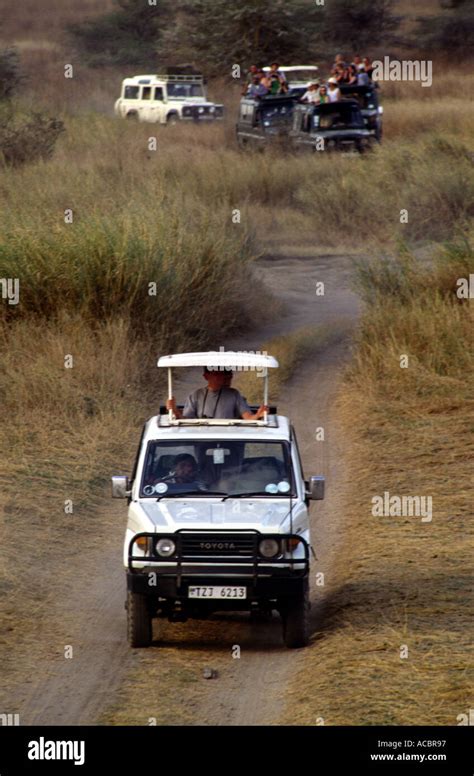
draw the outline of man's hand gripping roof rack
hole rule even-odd
[[[172,368],[177,367],[193,367],[198,366],[203,367],[207,366],[223,370],[227,368],[236,371],[244,371],[257,370],[262,373],[264,390],[263,404],[268,406],[268,368],[275,368],[279,366],[278,362],[273,356],[251,353],[227,351],[223,352],[210,351],[205,352],[176,354],[163,356],[158,359],[157,367],[168,368],[168,399],[172,399],[173,395],[172,378]],[[262,426],[275,425],[275,416],[269,421],[268,413],[265,413],[263,420],[225,419],[177,419],[171,409],[168,418],[168,423],[174,425],[235,425]]]

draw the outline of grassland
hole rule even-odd
[[[303,698],[294,689],[289,696],[287,723],[341,725],[456,725],[472,704],[472,645],[470,632],[471,586],[469,570],[472,547],[472,506],[474,443],[474,325],[472,301],[457,298],[457,280],[474,272],[473,244],[460,241],[437,253],[430,266],[405,254],[396,262],[375,264],[361,269],[360,284],[367,306],[356,341],[356,352],[333,416],[347,439],[348,491],[345,501],[342,528],[344,538],[325,593],[325,612],[312,648],[305,655],[293,687],[304,687]],[[387,491],[392,495],[424,495],[433,498],[432,521],[413,516],[373,517],[372,498]],[[399,366],[402,354],[409,355],[408,368]]]
[[[466,665],[467,507],[471,485],[469,457],[473,449],[472,306],[454,298],[455,279],[474,271],[470,249],[461,246],[474,214],[473,152],[474,106],[465,97],[473,90],[473,76],[459,76],[435,61],[433,89],[413,84],[390,84],[384,89],[385,143],[370,157],[360,159],[239,154],[233,140],[237,93],[216,83],[213,93],[228,105],[229,119],[221,126],[203,128],[139,126],[113,119],[112,108],[124,72],[88,72],[77,61],[75,79],[64,79],[58,61],[69,55],[62,24],[110,7],[110,3],[43,2],[43,15],[35,13],[37,3],[28,1],[20,28],[13,2],[3,21],[3,39],[18,42],[29,80],[19,102],[20,109],[38,108],[63,118],[67,129],[50,161],[3,172],[0,190],[0,277],[20,277],[20,305],[2,304],[0,326],[0,394],[3,411],[1,449],[9,454],[2,478],[4,502],[21,493],[22,518],[34,509],[36,523],[21,549],[32,551],[40,538],[55,536],[43,520],[60,521],[67,498],[88,517],[100,502],[110,470],[128,471],[139,424],[153,410],[162,392],[154,362],[159,351],[214,345],[228,334],[256,325],[272,311],[272,302],[253,276],[252,265],[270,238],[345,250],[371,248],[376,256],[393,254],[399,244],[425,249],[421,265],[404,250],[398,262],[363,267],[359,286],[368,306],[357,340],[354,361],[336,412],[348,440],[348,461],[354,486],[346,506],[346,544],[334,572],[323,632],[308,655],[300,685],[308,688],[305,697],[292,698],[291,722],[311,724],[320,716],[329,724],[452,724],[469,706]],[[430,524],[370,516],[370,497],[384,491],[433,495],[436,514]],[[19,552],[15,525],[6,511],[1,532],[11,559]],[[276,344],[288,368],[297,349],[306,347],[304,339]],[[435,261],[433,243],[452,240],[455,246]],[[400,369],[399,356],[410,356],[410,368]],[[73,223],[64,223],[65,209],[73,210]],[[409,645],[408,659],[399,658],[402,644]],[[157,151],[149,151],[149,137],[157,137]],[[73,369],[64,368],[67,355],[73,355]],[[408,211],[408,223],[400,223],[400,210]],[[240,210],[240,223],[233,223],[234,209]]]

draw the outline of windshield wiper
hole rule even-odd
[[[238,498],[258,496],[268,496],[283,495],[281,494],[275,494],[269,493],[265,491],[256,491],[252,492],[232,493],[226,495],[223,499],[223,501],[229,498]]]
[[[207,496],[226,496],[226,493],[221,491],[195,490],[188,491],[184,491],[171,493],[166,493],[161,495],[157,500],[158,501],[164,497],[168,498],[194,496],[198,495]]]

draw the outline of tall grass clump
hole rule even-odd
[[[246,285],[253,248],[251,237],[247,230],[229,228],[229,219],[201,208],[187,209],[184,216],[181,203],[161,200],[153,212],[141,210],[130,205],[129,209],[110,214],[86,213],[73,224],[40,222],[34,216],[3,231],[0,240],[0,276],[20,278],[20,302],[18,306],[2,306],[3,314],[11,319],[29,316],[51,320],[64,311],[72,311],[91,323],[107,321],[115,317],[127,317],[133,329],[173,348],[190,341],[203,343],[212,331],[219,330],[221,335],[247,324],[252,315],[252,292]]]

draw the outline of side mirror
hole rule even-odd
[[[309,479],[309,483],[308,494],[309,498],[313,500],[323,500],[325,496],[325,476],[311,476]]]
[[[115,498],[122,498],[120,499],[128,498],[130,494],[129,480],[127,476],[118,476],[112,476],[112,497]]]

